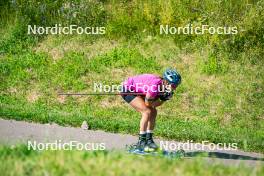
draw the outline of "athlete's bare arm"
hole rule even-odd
[[[145,103],[147,107],[152,107],[154,102],[157,100],[153,97],[148,93],[147,92],[145,99]]]
[[[165,102],[158,99],[152,103],[152,107],[156,107],[160,106]]]

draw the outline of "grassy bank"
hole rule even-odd
[[[26,146],[19,146],[13,149],[1,146],[0,149],[0,159],[5,162],[0,165],[0,172],[4,175],[73,175],[137,175],[179,175],[243,175],[261,175],[264,171],[263,166],[259,165],[255,167],[248,167],[243,165],[235,166],[228,166],[220,164],[210,164],[201,158],[193,159],[195,160],[181,159],[169,159],[161,157],[145,157],[116,152],[95,152],[73,151],[33,151],[27,150]]]
[[[128,46],[127,42],[113,41],[116,46],[112,48],[99,46],[112,42],[107,40],[101,40],[93,44],[80,42],[75,37],[69,42],[58,44],[56,39],[50,38],[42,42],[41,46],[35,48],[36,51],[17,56],[10,56],[1,61],[5,75],[2,86],[6,90],[1,97],[1,116],[7,118],[14,118],[20,120],[34,121],[44,123],[55,122],[62,125],[80,126],[83,120],[87,120],[92,129],[103,129],[109,131],[137,134],[140,116],[126,105],[119,96],[90,96],[72,97],[58,96],[57,92],[93,92],[94,83],[113,84],[120,84],[127,76],[147,72],[160,74],[169,65],[178,68],[183,76],[184,80],[172,101],[159,108],[158,122],[156,131],[157,135],[172,139],[201,141],[208,140],[215,142],[238,142],[240,149],[261,151],[263,144],[263,120],[259,115],[263,112],[262,105],[263,100],[262,93],[263,72],[259,66],[253,66],[249,63],[242,65],[236,61],[228,65],[228,69],[225,74],[211,75],[204,73],[204,69],[207,65],[206,61],[207,55],[196,52],[192,54],[187,54],[180,50],[167,40],[157,39],[146,44],[135,44]],[[58,48],[67,47],[74,42],[80,45],[65,50],[61,57],[57,59],[52,54],[60,54]],[[89,59],[89,48],[101,48],[98,52],[103,54],[96,55]],[[158,49],[162,48],[165,41],[170,48],[163,48],[161,53]]]
[[[208,140],[212,142],[230,143],[237,142],[239,147],[246,150],[263,152],[264,140],[263,106],[264,102],[263,38],[263,2],[218,2],[205,1],[202,6],[198,3],[171,1],[167,4],[160,1],[154,1],[143,3],[136,1],[121,2],[117,1],[78,1],[77,5],[66,1],[45,1],[41,6],[34,0],[31,5],[23,1],[0,4],[5,10],[1,11],[0,48],[1,93],[0,116],[4,118],[39,122],[44,123],[55,122],[62,125],[80,126],[83,120],[87,120],[91,129],[102,129],[107,131],[138,134],[139,115],[131,109],[117,96],[92,96],[70,97],[58,96],[57,92],[92,92],[94,83],[113,84],[119,84],[128,76],[147,72],[161,74],[164,69],[170,66],[177,68],[182,75],[183,79],[182,85],[178,88],[174,98],[159,109],[157,126],[155,133],[159,136],[177,140],[190,140],[197,141]],[[236,26],[241,30],[238,35],[159,35],[159,24],[166,24],[180,26],[184,26],[189,23],[196,25],[206,24],[214,26]],[[76,24],[83,26],[106,26],[106,34],[102,36],[72,35],[27,35],[27,24],[45,26],[51,26],[57,23],[65,25]]]

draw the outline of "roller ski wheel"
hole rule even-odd
[[[139,148],[138,148],[136,144],[131,144],[133,145],[127,145],[126,148],[128,153],[140,155],[147,155],[160,156],[164,156],[170,158],[183,158],[185,156],[185,152],[184,150],[180,150],[171,152],[169,151],[163,150],[160,148],[158,148],[154,150],[150,148],[146,147],[143,148],[145,149]]]

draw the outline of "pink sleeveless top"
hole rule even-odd
[[[153,74],[143,74],[141,75],[137,75],[129,78],[123,82],[123,87],[127,90],[131,92],[139,93],[143,93],[145,96],[148,92],[150,95],[150,96],[155,98],[158,96],[159,90],[161,90],[162,81],[161,77],[158,76]]]

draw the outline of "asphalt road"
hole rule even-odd
[[[102,131],[85,130],[81,128],[65,127],[59,126],[55,124],[42,124],[32,123],[21,121],[8,120],[0,119],[0,143],[3,144],[14,145],[19,143],[23,143],[27,144],[28,141],[40,143],[45,143],[59,141],[64,142],[77,141],[81,143],[104,143],[106,150],[125,150],[125,146],[128,144],[136,143],[137,137],[132,135],[111,133]],[[264,160],[263,162],[264,155],[259,153],[249,152],[245,152],[238,150],[213,150],[199,143],[196,143],[189,146],[189,148],[185,148],[185,150],[189,159],[196,156],[202,152],[206,152],[209,154],[204,158],[210,162],[219,162],[230,165],[238,165],[243,163],[248,166],[264,165]],[[177,146],[183,146],[184,143],[179,142],[175,141],[169,141],[161,139],[154,139],[159,145],[161,141],[171,147],[170,149],[173,150]],[[193,148],[194,145],[198,146],[198,150]],[[260,158],[263,161],[259,161]]]

